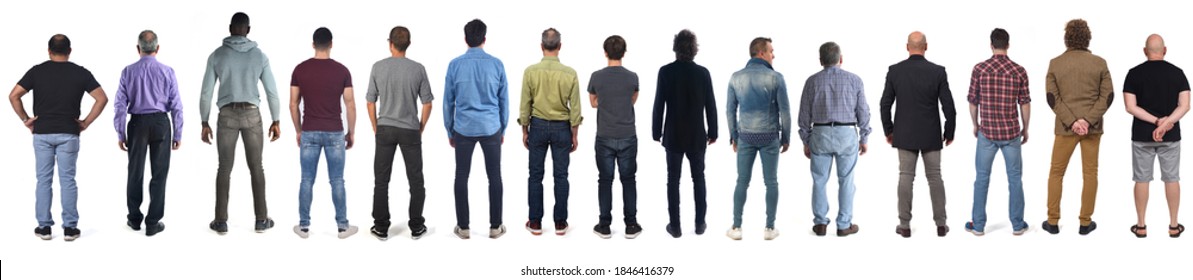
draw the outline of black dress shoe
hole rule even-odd
[[[214,221],[209,224],[209,228],[214,231],[221,235],[226,234],[228,230],[228,226],[226,222]]]
[[[696,224],[695,233],[698,235],[702,235],[705,231],[707,229],[707,225],[706,223]]]
[[[679,226],[674,226],[670,224],[669,223],[666,227],[666,231],[674,238],[678,238],[682,236],[682,232]]]
[[[129,228],[135,231],[140,231],[141,229],[140,225],[139,224],[135,224],[131,221],[127,221],[126,224]]]
[[[146,231],[145,229],[146,236],[153,236],[163,231],[165,227],[163,222],[159,222],[155,225],[152,225],[146,226]]]

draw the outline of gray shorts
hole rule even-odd
[[[1132,141],[1132,160],[1134,172],[1133,180],[1136,182],[1149,182],[1153,180],[1154,166],[1157,157],[1159,159],[1161,174],[1161,180],[1164,182],[1179,182],[1180,150],[1180,142],[1148,142]]]

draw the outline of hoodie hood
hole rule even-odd
[[[256,48],[258,44],[244,36],[228,36],[223,41],[223,45],[228,47],[238,52],[247,52]]]

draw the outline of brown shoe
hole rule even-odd
[[[949,231],[949,227],[947,225],[937,226],[937,234],[939,237],[943,237],[946,236]]]
[[[857,224],[852,224],[849,228],[845,229],[838,229],[836,233],[837,237],[842,237],[850,235],[858,232],[859,228]]]
[[[825,236],[827,233],[827,224],[815,224],[812,229],[814,233],[818,236]]]
[[[911,236],[911,232],[910,228],[905,228],[897,225],[896,229],[896,233],[900,235],[905,238],[910,238]]]

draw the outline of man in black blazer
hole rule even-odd
[[[909,223],[911,218],[912,192],[917,156],[922,156],[929,185],[934,217],[937,228],[937,235],[944,237],[947,233],[944,184],[941,175],[940,163],[941,159],[940,150],[953,142],[956,122],[955,117],[956,113],[948,83],[945,68],[925,59],[924,54],[927,49],[926,37],[918,31],[909,34],[907,48],[910,55],[908,59],[889,67],[884,90],[880,103],[883,128],[889,144],[898,149],[899,160],[898,206],[900,223],[895,232],[909,238],[911,234]],[[899,108],[892,123],[891,106],[897,102]],[[943,134],[941,130],[940,110],[944,112],[945,120]]]
[[[707,207],[704,168],[706,146],[713,144],[717,138],[717,112],[710,73],[706,68],[693,62],[698,49],[695,35],[690,31],[685,29],[675,36],[673,50],[676,54],[676,61],[660,68],[658,76],[656,96],[653,113],[652,137],[656,141],[661,141],[666,150],[668,178],[667,182],[668,206],[670,221],[666,228],[667,232],[677,239],[682,235],[679,217],[679,182],[682,171],[682,160],[686,156],[690,165],[696,211],[696,235],[703,234],[706,228],[705,217]],[[708,130],[704,129],[707,118]]]

